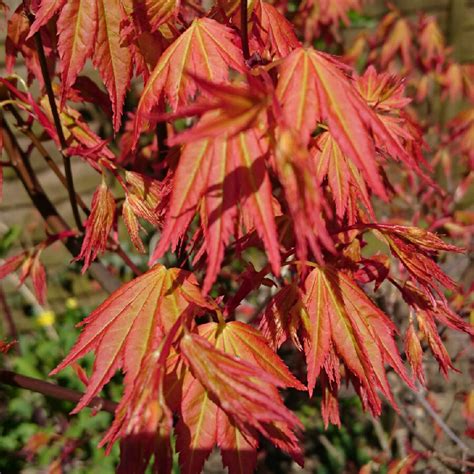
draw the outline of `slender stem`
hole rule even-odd
[[[35,314],[41,314],[44,310],[44,306],[40,305],[35,295],[28,286],[27,284],[22,284],[20,279],[15,272],[6,275],[5,280],[10,282],[14,287],[18,288],[18,292],[24,299],[28,304],[32,306]],[[0,264],[4,263],[4,260],[0,259]]]
[[[438,425],[451,440],[455,444],[462,450],[468,452],[470,451],[469,447],[462,441],[444,421],[440,415],[435,411],[425,398],[422,393],[418,392],[414,392],[415,396],[424,409],[427,413]],[[417,389],[421,390],[420,385]]]
[[[79,230],[83,231],[83,227],[76,198],[70,157],[64,153],[68,146],[64,135],[60,118],[56,104],[55,98],[49,73],[45,54],[40,32],[37,32],[34,37],[42,74],[50,107],[61,148],[61,153],[63,160],[69,198],[75,222]]]
[[[436,452],[433,452],[432,455],[438,459],[454,465],[458,465],[460,466],[474,468],[474,462],[466,460],[460,459],[459,459]]]
[[[6,110],[12,114],[17,122],[18,129],[27,137],[28,137],[53,172],[66,189],[68,188],[68,184],[67,180],[56,163],[50,155],[39,139],[25,123],[25,122],[21,116],[15,108],[7,105]],[[76,194],[76,201],[87,216],[90,212],[87,206],[84,202],[79,194]]]
[[[8,105],[7,110],[12,113],[17,121],[20,130],[24,135],[28,137],[39,152],[45,161],[66,189],[69,189],[67,180],[57,165],[51,157],[41,142],[28,126],[27,128],[21,116],[14,107],[9,107]],[[121,257],[124,262],[137,276],[143,273],[131,260],[119,244],[110,235],[109,242],[116,253]],[[89,216],[90,210],[84,202],[79,194],[76,194],[76,201],[83,211],[86,216]]]
[[[414,438],[427,450],[430,455],[434,457],[446,467],[455,472],[459,472],[456,466],[461,466],[474,467],[474,463],[469,461],[464,460],[451,457],[439,452],[435,450],[431,442],[429,441],[420,433],[413,427],[407,415],[401,412],[397,415],[403,424]]]
[[[114,243],[112,244],[116,246],[116,247],[115,251],[123,261],[131,270],[135,275],[136,276],[142,275],[143,271],[138,268],[137,266],[130,258],[122,248],[119,244],[110,237],[109,239],[112,239]]]
[[[3,118],[3,116],[0,112],[0,133],[2,133],[5,152],[10,160],[19,179],[23,185],[31,200],[52,233],[60,233],[71,229],[51,202],[38,180],[34,171],[31,166],[28,156],[19,146],[16,138]],[[99,262],[93,262],[89,269],[90,273],[99,283],[106,292],[110,293],[116,290],[121,284],[119,280],[113,275]],[[72,237],[65,240],[64,244],[73,256],[77,256],[80,252],[81,248],[80,242],[75,238]]]
[[[248,60],[250,57],[249,45],[248,32],[248,9],[247,0],[241,0],[240,4],[241,22],[241,38],[243,55],[245,60]]]
[[[11,371],[5,370],[0,370],[0,383],[33,391],[55,399],[64,400],[76,403],[81,399],[84,394],[81,392],[59,386],[55,384],[37,379],[21,375]],[[106,411],[113,414],[117,406],[115,402],[98,397],[94,397],[89,403],[88,406],[93,409]]]

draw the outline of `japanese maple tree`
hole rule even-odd
[[[362,8],[361,0],[303,1],[288,21],[289,2],[125,0],[26,0],[7,16],[6,71],[0,78],[0,142],[5,158],[0,167],[12,167],[46,222],[48,237],[34,248],[8,258],[0,267],[0,278],[18,269],[22,281],[30,277],[41,302],[46,298],[46,274],[40,258],[44,248],[59,240],[111,295],[81,323],[76,344],[51,376],[92,352],[96,355],[92,373],[82,376],[87,388],[74,413],[89,405],[119,369],[123,372],[123,394],[102,445],[121,444],[120,473],[143,472],[151,461],[156,472],[171,472],[173,448],[178,452],[182,473],[198,473],[216,445],[230,474],[253,472],[262,436],[302,465],[301,422],[283,402],[281,388],[321,394],[323,423],[340,425],[338,393],[343,384],[350,384],[366,410],[378,417],[384,400],[398,409],[386,374],[391,369],[410,389],[424,383],[423,350],[431,350],[445,376],[454,366],[439,334],[438,324],[474,336],[474,328],[454,311],[448,301],[460,288],[436,263],[439,252],[464,252],[435,233],[441,224],[426,229],[379,210],[409,183],[424,193],[412,193],[411,199],[450,199],[434,180],[422,129],[404,92],[407,84],[418,87],[418,101],[426,100],[426,76],[438,81],[446,95],[473,97],[467,72],[452,60],[430,17],[413,26],[396,11],[390,12],[372,38],[356,43],[359,53],[369,48],[367,67],[362,72],[355,70],[356,51],[337,58],[312,46],[315,38],[339,41],[339,22],[348,23],[348,10]],[[51,203],[29,164],[32,150],[40,151],[68,192],[75,222],[67,223]],[[444,150],[456,146],[472,166],[473,113],[464,111],[451,126],[453,137],[443,141]],[[71,160],[82,160],[102,176],[89,208],[75,191]],[[409,308],[402,328],[375,302],[374,295],[384,285],[392,286]],[[99,260],[105,252],[117,252],[136,277],[122,285]],[[142,272],[119,243],[116,228],[126,228],[136,253],[149,253],[148,270]],[[294,374],[277,352],[283,345],[302,355]],[[104,121],[99,131],[77,105],[88,103],[98,108]],[[53,141],[64,162],[64,173],[50,158],[43,143]],[[31,146],[23,151],[12,132],[15,125],[30,139]],[[411,56],[415,28],[420,30],[421,57]],[[27,67],[27,78],[13,73],[19,56]],[[156,229],[156,244],[151,245],[144,229]],[[255,310],[245,311],[253,297],[261,301]],[[403,75],[396,74],[396,61],[403,67]],[[426,73],[420,81],[414,66]]]

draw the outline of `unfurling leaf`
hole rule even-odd
[[[30,27],[29,21],[23,10],[23,5],[19,5],[11,17],[8,22],[7,33],[5,44],[5,68],[8,74],[12,74],[17,60],[17,54],[21,52],[28,70],[28,81],[30,82],[35,76],[43,87],[44,82],[41,73],[41,67],[33,38],[27,39]]]
[[[412,46],[413,36],[411,27],[407,19],[400,16],[399,12],[394,10],[388,13],[384,18],[380,24],[376,35],[382,44],[380,55],[380,66],[385,69],[394,58],[399,51],[405,69],[408,71],[413,67],[412,52]]]
[[[298,257],[302,260],[306,260],[310,249],[317,259],[322,262],[321,242],[327,250],[333,250],[333,242],[327,231],[322,215],[323,205],[324,205],[320,190],[313,182],[316,171],[316,166],[312,157],[292,129],[283,129],[277,133],[277,143],[275,149],[275,165],[277,173],[283,188],[294,227],[294,235],[296,243],[296,250]]]
[[[11,349],[13,347],[17,344],[17,341],[11,341],[7,342],[3,340],[0,340],[0,354],[7,354]]]
[[[302,322],[304,307],[300,291],[296,285],[286,285],[271,299],[260,318],[258,328],[267,339],[271,347],[276,351],[286,340],[290,339],[297,349],[302,350],[302,345],[298,336],[298,332]]]
[[[17,270],[22,264],[25,259],[25,252],[10,257],[3,261],[0,267],[0,280],[4,278],[8,275]]]
[[[440,64],[444,63],[446,52],[446,48],[444,36],[434,16],[421,16],[419,23],[420,32],[418,38],[420,46],[420,54],[422,63],[426,69],[435,69]]]
[[[180,0],[140,0],[139,2],[140,6],[135,5],[134,9],[137,16],[140,16],[139,21],[145,21],[149,26],[151,32],[155,31],[163,24],[173,18],[178,12],[180,4]]]
[[[340,40],[339,28],[341,24],[349,25],[350,21],[348,15],[351,10],[360,11],[364,0],[304,0],[300,5],[299,10],[301,15],[306,19],[305,24],[305,39],[309,41],[319,37],[322,31],[329,30],[331,34],[336,40]]]
[[[387,474],[408,474],[412,473],[416,465],[422,456],[422,453],[414,452],[401,459],[393,461],[389,464]]]
[[[122,217],[125,224],[131,240],[136,249],[141,253],[145,253],[146,251],[142,241],[139,234],[141,227],[137,217],[134,212],[129,198],[127,197],[124,202],[122,208]]]
[[[108,188],[104,180],[97,188],[92,198],[91,211],[86,223],[86,230],[80,253],[75,260],[85,259],[82,271],[84,273],[97,256],[104,252],[106,248],[109,235],[113,225],[115,209],[115,200]]]
[[[143,175],[134,172],[126,171],[125,176],[126,184],[127,188],[125,200],[122,209],[122,216],[133,244],[139,252],[145,253],[145,249],[139,235],[141,227],[138,218],[142,218],[156,227],[161,227],[162,223],[165,198],[167,191],[166,186],[162,186],[158,181],[150,179]]]
[[[419,289],[407,281],[402,289],[402,296],[415,313],[418,324],[419,331],[428,345],[439,364],[441,372],[447,377],[449,369],[455,369],[439,335],[436,325],[437,321],[445,325],[454,330],[463,332],[474,337],[474,326],[462,319],[449,308],[445,300],[435,300],[431,293],[427,294],[423,289]]]
[[[46,284],[46,272],[44,267],[40,260],[41,251],[37,251],[34,256],[29,259],[29,263],[23,266],[20,278],[20,281],[24,281],[25,277],[29,274],[31,278],[33,285],[34,291],[39,303],[43,305],[46,301],[46,295],[47,291]]]
[[[297,48],[300,44],[289,21],[272,5],[261,0],[256,3],[255,14],[258,19],[254,26],[255,32],[262,56],[264,57],[269,56],[278,59],[286,57],[293,49]]]
[[[46,25],[51,18],[61,9],[65,6],[66,0],[43,0],[40,5],[38,9],[35,13],[35,19],[31,26],[28,34],[28,38],[31,38],[42,26]]]
[[[46,273],[43,265],[40,260],[40,258],[44,245],[40,243],[33,251],[21,253],[8,258],[0,265],[0,280],[1,280],[17,270],[20,270],[19,277],[19,285],[24,284],[25,280],[30,276],[33,286],[34,292],[39,304],[43,305],[46,301],[46,295],[47,291],[46,282]]]
[[[413,373],[420,382],[425,386],[426,382],[422,363],[423,353],[420,341],[416,333],[413,323],[411,322],[406,333],[405,338],[405,351]]]

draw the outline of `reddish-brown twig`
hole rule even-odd
[[[81,399],[84,394],[78,391],[56,385],[52,383],[21,375],[11,371],[5,370],[0,370],[0,383],[33,391],[55,399],[64,400],[76,403]],[[98,397],[94,397],[88,405],[91,408],[95,410],[102,410],[110,413],[114,413],[117,406],[115,402]]]

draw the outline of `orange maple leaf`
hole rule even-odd
[[[217,323],[209,323],[198,327],[199,335],[191,334],[181,339],[180,350],[191,372],[185,375],[183,383],[182,420],[177,426],[177,445],[185,472],[198,472],[214,446],[218,445],[221,449],[224,465],[230,469],[230,473],[250,472],[255,467],[258,442],[257,430],[280,448],[290,453],[298,462],[302,463],[300,448],[293,431],[301,428],[300,422],[283,406],[275,387],[292,387],[303,389],[303,385],[293,377],[283,363],[267,344],[264,337],[251,327],[241,322],[231,322],[222,326]],[[236,446],[242,447],[236,451]]]
[[[155,349],[165,334],[169,332],[175,322],[180,316],[191,305],[197,308],[211,308],[203,298],[192,274],[179,269],[166,269],[162,264],[157,266],[118,289],[85,319],[79,324],[84,327],[76,343],[67,356],[50,374],[55,374],[82,357],[89,352],[94,351],[96,355],[93,370],[86,392],[74,410],[74,414],[87,405],[93,397],[97,395],[118,369],[123,368],[125,375],[125,395],[133,388],[134,382],[139,373],[144,357]]]

